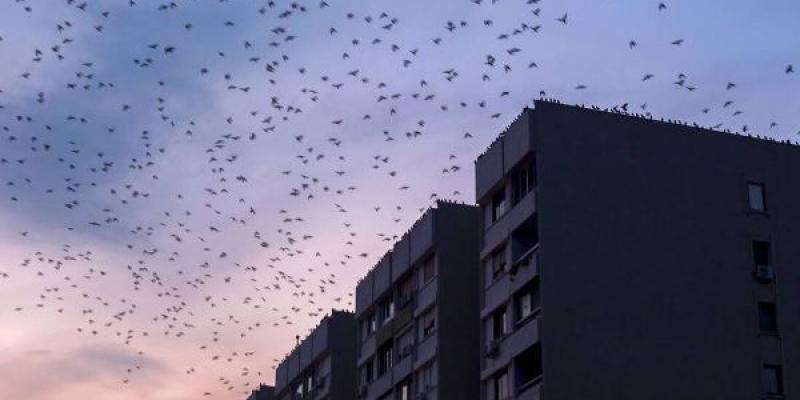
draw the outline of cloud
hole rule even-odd
[[[0,386],[0,398],[9,399],[27,399],[32,400],[69,399],[76,393],[95,392],[97,398],[128,398],[135,393],[125,393],[126,386],[121,380],[128,379],[148,388],[147,392],[156,393],[164,386],[165,378],[171,371],[165,364],[151,357],[138,355],[128,350],[106,345],[85,346],[70,350],[31,349],[20,352],[10,357],[4,357],[0,364],[0,374],[3,378],[4,384]],[[129,368],[135,372],[126,373]],[[141,398],[157,398],[149,396]]]

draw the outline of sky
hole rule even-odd
[[[352,309],[354,285],[437,198],[474,203],[473,161],[518,114],[542,95],[568,103],[627,108],[633,112],[783,140],[800,141],[800,56],[800,3],[795,1],[693,0],[642,0],[324,1],[198,0],[192,1],[6,0],[0,8],[0,398],[37,400],[242,398],[261,382],[272,383],[275,364],[331,309]]]

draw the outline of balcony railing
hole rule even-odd
[[[536,243],[513,262],[509,271],[512,277],[516,274],[519,268],[528,267],[534,262],[534,258],[539,247],[539,243]]]

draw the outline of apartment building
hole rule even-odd
[[[355,349],[357,327],[353,312],[333,311],[330,315],[324,318],[305,339],[300,342],[295,348],[276,368],[275,383],[275,398],[279,400],[353,400],[355,393],[356,371]]]
[[[247,398],[247,400],[275,400],[274,393],[274,387],[262,384],[261,384],[259,388],[252,391],[250,395]]]
[[[358,323],[357,363],[358,367],[357,399],[373,400],[443,399],[477,400],[479,393],[479,357],[480,349],[478,323],[479,267],[478,263],[480,211],[477,207],[441,201],[423,215],[414,225],[359,283],[356,290],[356,316]]]
[[[536,399],[557,400],[788,399],[800,393],[800,243],[800,147],[782,142],[717,132],[688,125],[537,100],[534,109],[526,109],[476,161],[476,199],[481,208],[481,281],[480,285],[481,393],[482,400]]]

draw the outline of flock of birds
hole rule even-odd
[[[134,0],[111,6],[101,1],[61,0],[57,6],[42,1],[16,0],[0,7],[43,22],[46,33],[25,40],[0,26],[0,58],[11,61],[22,42],[28,58],[14,64],[0,84],[0,214],[9,216],[19,244],[32,251],[17,262],[3,258],[0,268],[0,296],[19,282],[36,283],[37,293],[10,306],[16,314],[55,319],[67,313],[80,323],[70,329],[89,340],[111,340],[145,358],[150,340],[172,343],[193,352],[182,372],[221,375],[197,394],[232,399],[269,380],[280,355],[267,359],[256,344],[268,337],[282,338],[284,350],[329,309],[353,307],[353,283],[426,207],[440,197],[470,202],[471,177],[465,166],[498,131],[437,132],[443,120],[470,117],[496,127],[522,109],[509,98],[558,95],[541,89],[523,95],[497,87],[503,82],[545,67],[526,47],[545,31],[567,30],[576,22],[558,1],[519,0],[519,23],[507,24],[482,15],[500,0],[472,0],[459,5],[468,11],[419,38],[415,23],[389,11],[374,11],[371,6],[335,1],[248,1],[249,15],[236,19],[224,11],[232,1],[203,2],[171,1],[158,4]],[[701,114],[718,112],[726,118],[712,128],[751,132],[754,128],[738,119],[744,112],[735,101],[736,81],[719,89],[731,95],[719,105],[700,107]],[[482,59],[446,59],[447,49],[464,32],[485,37],[492,47]],[[668,82],[685,94],[703,89],[685,73],[677,72]],[[137,363],[119,370],[120,386],[135,385],[143,367]],[[652,115],[647,102],[609,104],[609,109]],[[126,37],[112,39],[106,58],[89,50],[102,44],[109,31]],[[653,18],[669,18],[670,3],[653,2]],[[775,65],[773,73],[794,80],[794,64]],[[561,92],[590,91],[590,83],[577,82]],[[420,168],[414,153],[437,154]],[[336,52],[335,58],[315,61],[315,51]],[[661,78],[644,71],[634,78],[644,83]],[[643,44],[633,39],[619,45],[636,52]],[[130,20],[142,31],[115,31]],[[680,48],[687,40],[678,37],[662,46]],[[169,31],[155,41],[142,30]],[[417,184],[423,174],[436,177],[431,185]],[[322,23],[321,32],[308,38],[309,26]],[[192,36],[202,29],[213,31],[211,39]],[[404,26],[416,35],[414,39],[400,35]],[[426,68],[443,62],[452,64],[444,69]]]

